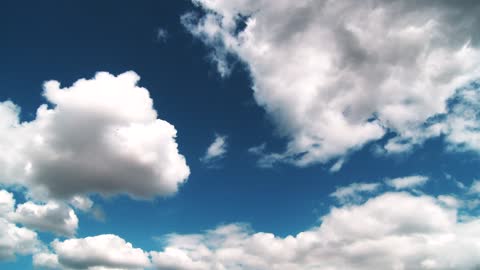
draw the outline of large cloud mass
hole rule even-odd
[[[321,225],[293,236],[282,238],[270,233],[254,233],[243,225],[234,224],[220,227],[204,234],[192,235],[171,235],[167,247],[161,252],[152,252],[152,260],[158,269],[181,270],[245,270],[249,269],[264,270],[298,270],[383,269],[388,270],[411,269],[476,269],[480,264],[480,222],[477,218],[467,222],[457,222],[456,209],[444,205],[437,199],[427,196],[414,196],[407,193],[387,193],[368,200],[365,204],[333,208],[329,214],[323,217]]]
[[[34,255],[34,264],[39,267],[57,269],[142,269],[183,270],[299,270],[381,269],[390,270],[411,269],[472,270],[480,267],[480,219],[475,216],[460,216],[458,212],[463,211],[461,199],[450,196],[413,195],[406,192],[386,192],[373,196],[361,203],[349,203],[331,208],[330,212],[322,217],[319,225],[299,233],[294,236],[281,237],[265,232],[253,232],[248,226],[241,224],[231,224],[222,226],[204,233],[188,235],[171,234],[165,237],[163,250],[147,252],[138,248],[116,235],[103,235],[52,242],[52,251],[42,251]]]
[[[189,174],[189,169],[183,156],[179,154],[175,140],[176,132],[174,126],[163,120],[158,119],[147,89],[137,86],[139,76],[133,72],[127,72],[117,76],[101,71],[92,79],[80,79],[70,87],[61,88],[58,81],[47,81],[44,86],[44,96],[52,106],[43,105],[38,108],[36,119],[30,122],[19,122],[19,108],[10,101],[0,103],[0,149],[2,153],[0,160],[0,183],[26,185],[34,194],[60,198],[70,198],[77,194],[92,193],[111,194],[126,193],[136,197],[147,197],[172,194],[177,191],[179,185],[185,181]]]
[[[451,134],[449,142],[465,141],[466,137],[473,138],[478,136],[473,132],[456,135],[457,126],[432,125],[432,117],[448,112],[446,101],[454,94],[456,89],[480,77],[479,22],[480,2],[467,0],[453,1],[444,0],[432,1],[351,0],[341,1],[288,1],[248,0],[244,1],[192,0],[206,11],[206,15],[200,17],[192,13],[183,16],[183,23],[191,33],[213,48],[212,59],[217,62],[219,71],[224,75],[229,73],[228,55],[233,53],[248,65],[252,76],[255,99],[272,117],[283,134],[290,138],[286,151],[280,154],[264,154],[267,161],[284,160],[301,166],[317,162],[325,162],[342,157],[368,143],[379,139],[389,132],[396,135],[385,146],[386,152],[402,152],[430,137],[444,133]]]

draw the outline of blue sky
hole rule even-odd
[[[480,5],[469,1],[422,3],[377,0],[363,5],[349,0],[321,5],[307,1],[297,4],[281,1],[275,5],[267,1],[88,1],[74,2],[47,1],[24,3],[7,1],[0,12],[0,133],[0,148],[5,155],[0,159],[0,228],[0,240],[13,245],[0,246],[1,269],[281,269],[371,269],[372,264],[383,269],[474,269],[480,265],[478,247],[467,239],[480,239],[478,215],[480,130],[479,107],[480,49],[476,13]],[[391,247],[414,247],[412,252],[396,253]],[[74,204],[74,197],[90,202],[86,208]],[[331,252],[327,252],[312,243],[321,243]],[[43,117],[36,109],[45,104]]]

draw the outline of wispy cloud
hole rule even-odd
[[[386,184],[398,190],[403,189],[412,188],[424,185],[429,179],[428,177],[419,175],[415,175],[413,176],[403,177],[392,179],[386,180]]]
[[[228,145],[227,141],[228,137],[225,135],[215,134],[214,140],[211,144],[207,149],[205,154],[200,160],[205,164],[206,164],[211,167],[215,167],[216,166],[218,161],[224,158],[227,152]]]

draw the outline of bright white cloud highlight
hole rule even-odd
[[[163,120],[158,119],[147,89],[137,86],[140,77],[132,71],[115,76],[105,72],[97,73],[93,79],[80,79],[69,87],[62,88],[58,81],[49,81],[44,84],[44,96],[52,106],[43,105],[38,108],[36,119],[30,122],[19,122],[19,107],[8,101],[0,104],[0,149],[3,154],[0,158],[0,181],[7,184],[18,184],[26,186],[38,197],[72,198],[76,195],[95,193],[106,195],[125,193],[135,197],[149,197],[175,193],[180,185],[186,180],[190,172],[184,157],[179,153],[175,139],[177,131],[174,126]]]
[[[398,190],[402,189],[413,188],[424,185],[429,179],[428,177],[419,175],[415,175],[413,176],[403,177],[392,179],[386,181],[387,185],[388,185]]]
[[[478,135],[476,118],[472,116],[449,121],[448,128],[441,125],[430,125],[432,117],[448,112],[446,101],[453,96],[456,89],[480,77],[480,56],[478,30],[480,4],[474,1],[456,1],[438,0],[432,5],[426,1],[391,1],[387,0],[357,1],[283,1],[252,0],[242,1],[192,0],[207,12],[204,16],[199,17],[192,13],[183,16],[182,21],[189,31],[213,49],[212,57],[222,75],[229,75],[228,54],[234,54],[247,64],[252,76],[255,99],[274,119],[280,133],[290,139],[285,152],[281,153],[265,154],[264,160],[289,162],[300,166],[340,159],[368,143],[380,139],[389,131],[397,135],[384,146],[387,152],[403,152],[431,137],[446,133],[450,142],[471,144]]]
[[[201,158],[201,161],[208,164],[209,163],[217,161],[225,156],[227,152],[227,146],[228,148],[227,140],[227,136],[216,134],[214,140],[211,145],[207,148],[205,155]]]
[[[478,244],[480,240],[480,221],[474,218],[467,222],[458,222],[456,209],[446,206],[441,202],[430,196],[414,196],[407,193],[386,193],[369,200],[361,205],[352,205],[332,208],[330,213],[323,217],[321,225],[293,236],[282,238],[270,233],[255,233],[244,226],[235,224],[223,226],[203,234],[187,235],[170,235],[166,248],[160,252],[151,252],[153,262],[158,269],[181,270],[241,270],[254,269],[258,270],[353,269],[359,270],[376,269],[394,270],[403,269],[476,269],[480,264],[480,250]]]

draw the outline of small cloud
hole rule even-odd
[[[334,173],[339,171],[342,167],[345,161],[345,159],[343,158],[341,158],[335,162],[331,167],[329,170],[330,173]]]
[[[429,179],[429,178],[425,176],[415,175],[413,176],[403,177],[392,179],[386,180],[386,184],[396,189],[397,190],[402,189],[406,189],[421,186],[425,184]]]
[[[471,194],[480,194],[480,180],[476,180],[474,181],[473,181],[470,187],[469,192]]]
[[[268,153],[265,151],[266,147],[266,143],[262,143],[262,144],[255,146],[251,147],[247,150],[249,153],[258,157],[257,164],[260,168],[271,168],[277,163],[281,162],[288,163],[288,159],[285,159],[284,155],[276,153]]]
[[[93,201],[89,198],[84,196],[76,195],[70,200],[70,204],[77,209],[78,209],[85,212],[89,211],[92,207],[93,205]]]
[[[380,188],[381,184],[379,183],[353,183],[347,186],[337,188],[335,192],[329,194],[336,199],[342,204],[354,202],[360,202],[362,199],[361,193],[372,193],[376,191]]]
[[[161,43],[165,43],[167,40],[169,36],[169,34],[167,30],[163,28],[158,28],[156,32],[156,37],[157,41]]]
[[[228,148],[227,139],[228,137],[224,135],[215,134],[215,136],[214,140],[211,145],[207,148],[205,155],[201,158],[200,159],[203,163],[208,165],[211,167],[216,162],[224,158],[227,152],[227,146]]]

